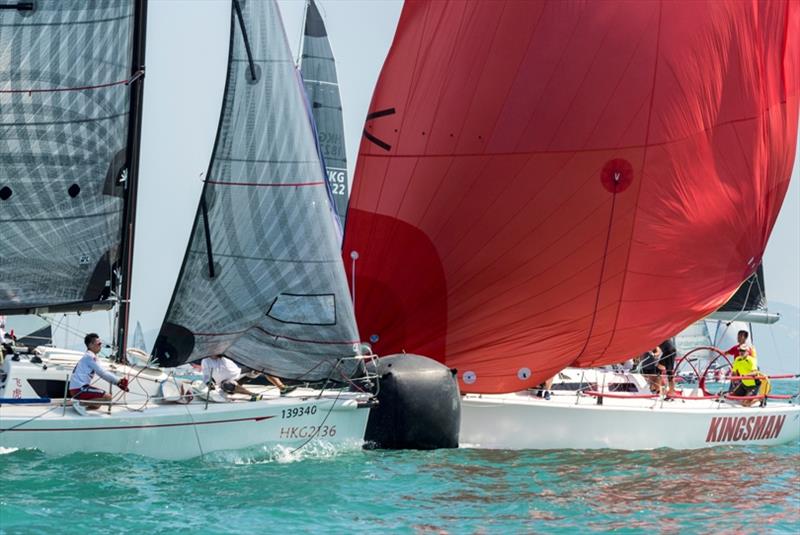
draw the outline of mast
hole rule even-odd
[[[124,361],[127,348],[127,339],[133,258],[133,249],[135,234],[135,221],[139,165],[144,75],[145,69],[145,36],[147,0],[135,0],[133,40],[130,85],[131,94],[128,131],[127,160],[127,176],[125,180],[125,192],[119,272],[120,276],[118,297],[119,303],[116,339],[117,359]]]
[[[305,34],[305,28],[309,5],[312,0],[304,0],[303,16],[302,21],[300,26],[300,30],[299,41],[297,49],[297,54],[295,59],[295,63],[299,70],[301,69],[302,63],[303,48],[304,44]]]

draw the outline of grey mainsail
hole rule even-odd
[[[111,0],[92,2],[66,2],[59,0],[41,0],[0,5],[0,239],[0,312],[14,314],[108,308],[113,304],[108,298],[114,284],[113,268],[120,262],[125,191],[130,153],[132,94],[130,82],[140,78],[132,67],[132,51],[135,45],[135,2],[131,0]]]
[[[307,2],[302,51],[301,71],[316,127],[320,147],[327,172],[327,177],[334,202],[334,207],[342,228],[344,227],[349,197],[347,167],[342,108],[334,57],[323,20],[314,1]]]
[[[312,380],[327,378],[340,358],[354,355],[357,350],[357,330],[340,254],[338,235],[331,214],[324,173],[315,144],[312,123],[306,109],[301,81],[293,63],[275,2],[232,1],[230,45],[227,80],[217,138],[183,265],[153,352],[161,366],[174,366],[220,352],[242,364],[282,377]]]

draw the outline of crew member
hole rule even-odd
[[[754,346],[748,342],[749,335],[748,331],[744,330],[740,330],[737,334],[737,344],[733,346],[724,353],[727,355],[731,355],[735,360],[739,355],[739,350],[742,345],[746,345],[748,348],[748,354],[753,357],[753,358],[757,365],[757,354],[756,350]]]
[[[69,384],[69,395],[75,400],[111,401],[111,396],[102,389],[91,385],[96,374],[107,381],[116,385],[124,391],[128,392],[128,380],[124,378],[119,378],[114,374],[104,369],[97,357],[102,347],[102,342],[98,334],[90,333],[85,336],[84,340],[87,350],[73,370]],[[90,404],[85,407],[89,410],[98,409],[100,404]]]
[[[743,344],[738,347],[738,355],[734,360],[732,367],[732,377],[740,377],[757,375],[757,371],[756,359],[750,354],[750,346]],[[737,381],[731,392],[732,396],[755,396],[758,392],[761,381],[754,379],[742,379]],[[750,406],[758,400],[753,399],[740,400],[743,406]]]
[[[213,389],[217,383],[225,393],[230,394],[238,393],[250,396],[251,401],[256,401],[261,399],[261,395],[257,395],[238,384],[238,380],[242,375],[242,370],[230,359],[221,354],[217,354],[204,358],[201,362],[201,367],[203,375],[203,381],[209,386],[209,390]]]
[[[675,362],[677,354],[677,350],[672,337],[660,343],[659,347],[662,353],[659,369],[661,371],[666,375],[668,382],[668,396],[674,396],[678,394],[675,388],[675,379],[674,374]]]
[[[660,362],[663,355],[661,348],[657,346],[651,350],[641,355],[638,359],[641,373],[647,381],[650,391],[655,394],[663,395],[663,390],[661,380],[661,372],[665,371],[665,366]]]

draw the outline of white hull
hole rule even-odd
[[[774,402],[765,407],[747,408],[727,403],[700,400],[604,399],[602,406],[591,396],[556,395],[549,401],[523,392],[499,395],[467,395],[462,398],[460,444],[464,447],[495,449],[597,449],[604,448],[630,450],[665,448],[694,449],[726,445],[773,445],[796,441],[800,438],[800,406]]]
[[[352,392],[326,391],[305,388],[296,390],[286,397],[280,397],[275,387],[248,385],[249,390],[264,395],[264,400],[249,402],[246,396],[236,395],[229,401],[218,391],[211,397],[224,402],[205,402],[195,393],[192,403],[179,404],[181,386],[187,387],[189,382],[175,378],[174,371],[123,365],[105,362],[105,366],[118,375],[131,378],[130,393],[124,394],[113,388],[114,402],[109,413],[107,405],[80,415],[64,397],[70,374],[82,354],[58,349],[41,351],[41,362],[35,363],[26,355],[16,361],[7,359],[0,368],[0,399],[8,402],[0,403],[0,448],[28,448],[59,455],[80,452],[129,453],[164,459],[185,459],[220,450],[234,450],[259,446],[296,448],[315,440],[327,443],[360,446],[363,442],[369,411],[370,395]],[[45,401],[33,404],[13,404],[14,399]],[[97,378],[95,386],[108,390],[111,386]],[[51,384],[45,393],[44,383]]]
[[[198,401],[185,405],[174,404],[153,406],[141,411],[115,405],[109,414],[106,408],[88,412],[88,416],[81,416],[72,409],[61,404],[45,405],[0,405],[0,448],[30,448],[53,454],[66,454],[76,452],[103,452],[121,454],[134,454],[163,459],[184,459],[222,450],[232,450],[258,446],[300,447],[313,440],[334,444],[361,445],[370,409],[360,406],[359,401],[367,401],[365,396],[352,393],[329,392],[320,399],[315,396],[320,391],[298,390],[291,397],[275,398],[252,402],[208,403]]]

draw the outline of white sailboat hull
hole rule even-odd
[[[684,400],[666,401],[646,399],[613,399],[606,397],[601,405],[591,396],[557,395],[548,401],[525,392],[497,395],[467,395],[462,398],[460,446],[493,449],[599,449],[604,448],[630,450],[665,448],[690,449],[736,445],[774,445],[800,440],[800,406],[786,403],[772,403],[765,407],[749,408],[706,400]]]
[[[103,452],[119,454],[133,454],[162,459],[186,459],[221,450],[233,450],[258,446],[295,448],[316,440],[327,443],[361,446],[370,410],[359,401],[367,401],[354,393],[329,393],[318,399],[309,392],[296,391],[294,396],[251,402],[208,403],[198,401],[185,405],[176,404],[153,406],[141,411],[119,406],[112,407],[110,415],[104,407],[81,417],[70,407],[59,405],[0,405],[0,448],[31,448],[58,455],[76,452]]]

